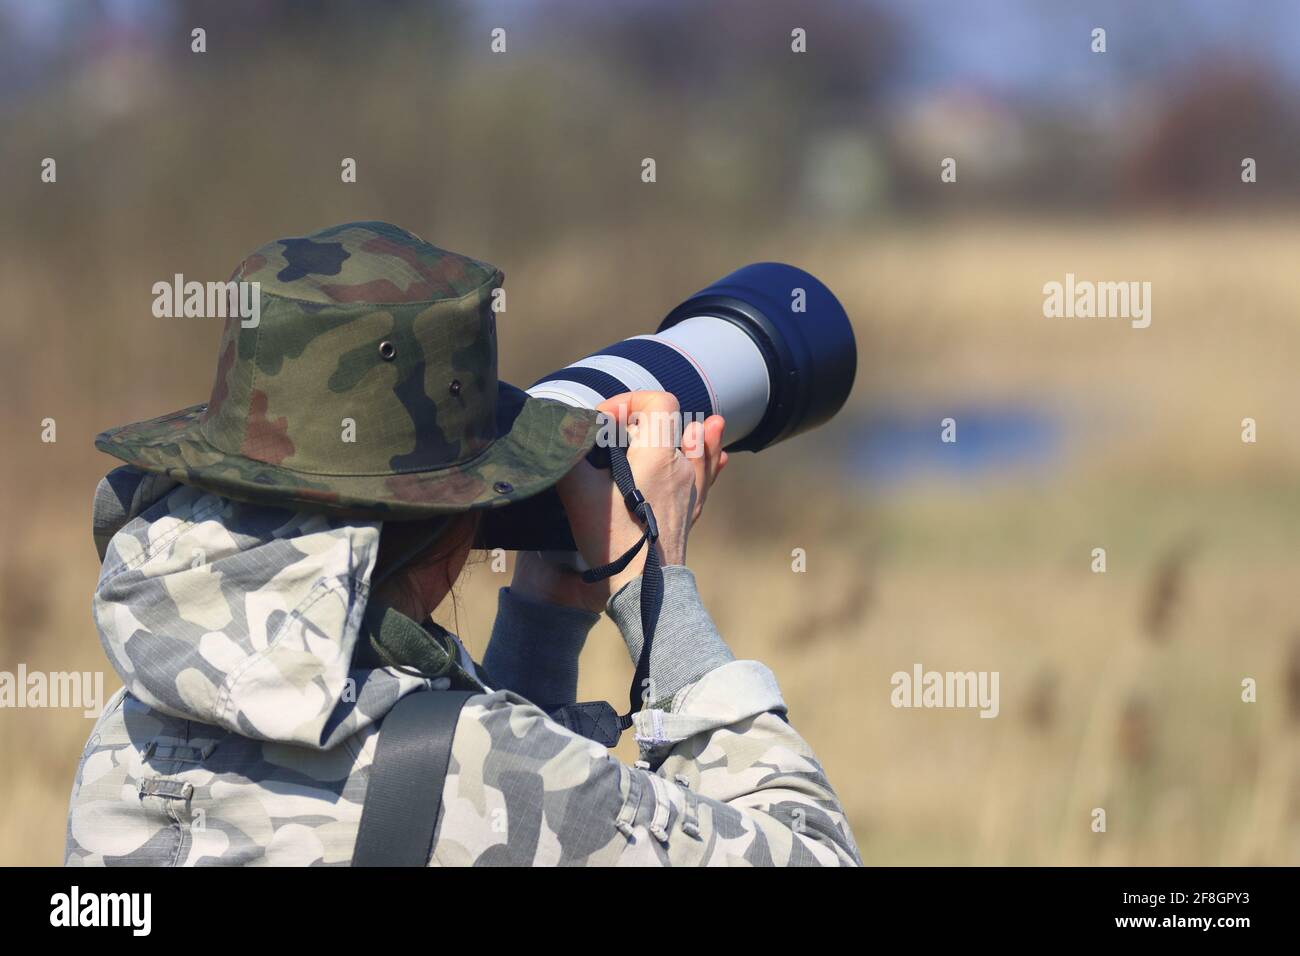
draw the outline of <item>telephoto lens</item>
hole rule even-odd
[[[824,423],[842,407],[852,389],[856,368],[856,344],[850,322],[841,304],[824,284],[802,269],[779,263],[757,263],[740,268],[682,302],[667,315],[655,333],[622,340],[539,379],[528,391],[532,396],[590,408],[615,395],[636,390],[667,391],[675,396],[686,421],[718,414],[725,418],[728,451],[758,451]],[[571,551],[574,545],[557,495],[552,491],[485,514],[480,544],[490,548]]]
[[[728,449],[757,451],[825,422],[840,409],[852,388],[856,367],[856,346],[852,328],[842,306],[825,285],[802,269],[779,263],[757,263],[740,268],[673,308],[654,334],[638,336],[611,345],[539,380],[528,390],[531,395],[589,407],[620,393],[635,390],[664,390],[677,396],[683,415],[702,418],[715,413],[727,419]]]

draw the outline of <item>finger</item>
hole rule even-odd
[[[679,404],[675,396],[666,392],[633,392],[629,416],[629,428],[635,423],[640,432],[640,443],[644,446],[664,449],[667,458],[674,457],[680,434],[680,421]]]
[[[634,411],[649,411],[674,413],[680,411],[680,405],[676,396],[670,392],[662,391],[633,391],[631,402]]]
[[[696,423],[695,437],[698,444],[693,461],[696,466],[696,475],[695,484],[697,493],[693,515],[693,520],[697,519],[701,513],[710,488],[713,482],[717,456],[721,449],[716,445],[717,433],[716,422],[712,428],[707,418],[703,423]]]
[[[596,406],[596,410],[607,414],[621,426],[626,424],[631,410],[633,392],[625,392],[606,399]]]
[[[691,419],[681,423],[681,431],[679,445],[683,455],[692,460],[704,457],[706,450],[704,442],[705,431],[699,427],[701,422]]]
[[[660,411],[677,412],[680,407],[676,396],[671,393],[662,391],[638,390],[621,393],[610,397],[597,405],[597,409],[611,414],[620,413],[620,421],[625,420],[627,414],[645,411]]]
[[[723,435],[725,427],[725,420],[720,415],[713,415],[704,421],[704,440],[706,463],[707,486],[711,487],[717,476],[723,451]]]
[[[598,405],[597,410],[606,413],[614,419],[620,442],[625,437],[627,447],[656,447],[668,441],[665,436],[673,435],[675,444],[676,428],[680,421],[679,403],[676,397],[669,392],[640,390],[622,393],[611,397]]]
[[[695,453],[686,456],[694,471],[694,483],[696,490],[696,504],[695,513],[697,516],[707,491],[709,481],[708,472],[707,454]],[[699,448],[704,441],[705,427],[701,422],[693,421],[687,425],[683,433],[683,447]]]
[[[702,444],[700,457],[703,468],[697,484],[699,491],[694,517],[698,519],[716,476],[717,465],[721,455],[721,441],[722,431],[725,423],[721,416],[714,415],[705,420],[700,427],[699,437]]]

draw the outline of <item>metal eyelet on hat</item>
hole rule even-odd
[[[449,385],[449,393],[454,397],[459,395],[461,391],[461,382],[458,380],[452,380]]]
[[[507,494],[513,491],[513,486],[511,483],[503,481],[496,481],[493,486],[494,491],[500,494]]]
[[[396,349],[394,345],[391,341],[385,340],[380,343],[378,348],[380,357],[385,361],[392,361],[396,354]]]

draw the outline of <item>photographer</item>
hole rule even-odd
[[[686,561],[688,533],[725,461],[720,416],[686,427],[680,449],[653,440],[644,417],[678,411],[671,394],[633,391],[601,406],[631,437],[626,460],[659,531],[621,569],[617,562],[645,538],[646,523],[608,473],[586,461],[600,426],[594,412],[530,397],[498,381],[492,293],[503,281],[495,267],[443,251],[388,223],[351,223],[266,245],[241,263],[233,281],[259,283],[262,316],[256,326],[228,318],[209,403],[103,433],[96,444],[128,463],[100,483],[94,529],[104,562],[93,606],[103,645],[123,684],[92,732],[78,771],[68,821],[68,864],[344,864],[353,863],[379,759],[385,760],[386,718],[404,700],[463,692],[440,791],[415,796],[436,811],[430,865],[851,864],[860,862],[844,814],[809,747],[789,725],[774,677],[761,663],[735,659],[702,606]],[[556,486],[581,554],[592,566],[615,566],[604,580],[590,582],[532,553],[521,553],[481,666],[429,616],[453,588],[474,542],[480,515]],[[643,704],[633,721],[643,760],[629,768],[559,715],[575,705],[579,653],[601,610],[609,613],[645,674]],[[655,639],[645,651],[642,587],[649,548],[657,548]]]

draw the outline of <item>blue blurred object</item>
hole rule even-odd
[[[979,405],[921,411],[881,411],[857,423],[848,434],[848,471],[875,484],[891,484],[922,476],[958,479],[1013,473],[1049,473],[1057,460],[1063,428],[1058,415],[1017,406]],[[956,442],[941,442],[941,422],[947,417],[956,421]]]

